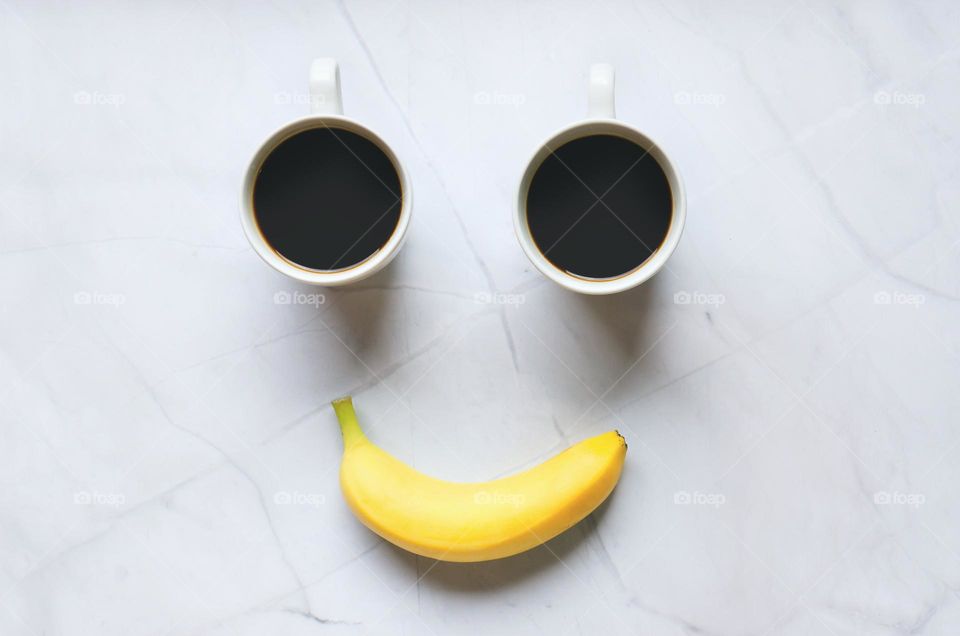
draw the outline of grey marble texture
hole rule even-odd
[[[50,3],[0,1],[0,140],[0,481],[0,633],[5,635],[146,634],[359,634],[950,635],[960,633],[960,117],[960,5],[954,2],[628,2],[239,2],[219,1]],[[615,297],[581,298],[545,281],[527,262],[513,235],[510,209],[524,162],[548,133],[585,115],[587,68],[600,60],[617,66],[619,117],[657,138],[682,170],[689,198],[687,230],[668,268],[641,288]],[[274,128],[306,112],[306,69],[318,55],[340,59],[346,112],[377,130],[403,156],[415,188],[414,216],[406,248],[386,271],[352,288],[325,291],[291,283],[262,264],[246,243],[237,217],[241,175],[254,149]],[[533,465],[572,442],[616,426],[630,442],[622,483],[600,511],[547,545],[506,561],[458,566],[415,557],[381,541],[352,518],[337,490],[340,441],[329,400],[349,392],[376,443],[425,472],[453,480],[481,480]]]

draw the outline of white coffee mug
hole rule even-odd
[[[590,70],[588,100],[588,118],[565,128],[554,134],[537,149],[528,163],[521,180],[515,205],[514,224],[518,239],[526,255],[541,273],[565,288],[585,294],[612,294],[632,288],[646,281],[663,267],[677,246],[684,226],[686,213],[684,192],[679,173],[661,148],[650,138],[638,130],[615,119],[614,96],[614,68],[608,64],[594,64]],[[670,224],[663,240],[646,260],[630,271],[614,277],[598,279],[580,277],[559,268],[547,259],[534,240],[527,219],[527,199],[531,182],[544,160],[560,147],[573,140],[594,135],[610,135],[620,137],[637,144],[656,160],[665,175],[671,191],[672,205]]]
[[[294,279],[307,283],[325,286],[341,286],[361,280],[384,268],[398,253],[405,238],[411,217],[412,195],[411,185],[401,163],[391,148],[375,133],[358,122],[343,115],[339,71],[335,59],[323,58],[314,61],[310,69],[309,88],[311,114],[285,125],[272,134],[256,151],[247,169],[242,188],[241,221],[247,237],[257,254],[274,269]],[[377,251],[363,261],[342,269],[330,270],[311,269],[287,259],[272,247],[257,224],[253,201],[254,189],[258,175],[265,160],[282,142],[303,131],[318,128],[338,129],[355,133],[374,143],[392,163],[401,186],[401,208],[396,226],[386,243]]]

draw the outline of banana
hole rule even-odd
[[[371,443],[361,430],[350,396],[332,402],[340,424],[344,445],[340,481],[344,498],[358,519],[371,530],[397,546],[419,555],[444,561],[473,562],[503,558],[528,550],[560,534],[590,514],[614,489],[621,473],[627,446],[623,437],[614,430],[580,442],[537,466],[515,475],[483,483],[457,483],[444,481],[422,474]]]

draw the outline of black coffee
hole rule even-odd
[[[318,128],[301,132],[285,140],[272,151],[262,165],[254,186],[253,203],[256,221],[266,241],[286,259],[304,267],[321,270],[343,269],[364,261],[384,246],[396,228],[401,210],[401,186],[398,173],[387,155],[373,142],[357,134],[341,129]]]
[[[672,213],[672,194],[667,178],[659,163],[640,146],[623,138],[609,135],[596,135],[573,140],[558,148],[544,160],[532,179],[527,196],[527,220],[533,240],[546,258],[561,270],[585,278],[612,278],[628,273],[646,261],[664,240],[670,225]]]

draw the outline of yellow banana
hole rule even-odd
[[[343,436],[344,450],[339,477],[344,497],[358,519],[373,531],[392,543],[416,554],[445,561],[470,562],[502,558],[528,550],[558,535],[587,516],[612,492],[620,476],[627,448],[624,438],[614,430],[580,442],[539,465],[519,474],[483,483],[456,483],[439,480],[420,473],[370,442],[360,428],[350,396],[333,401]]]

